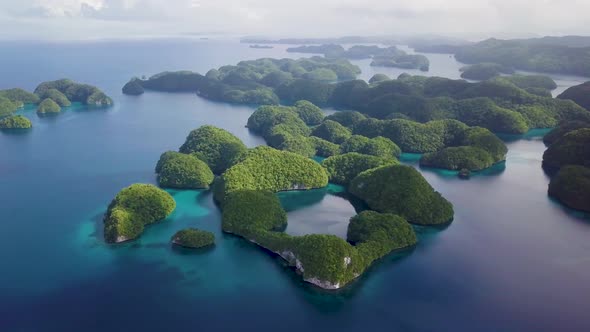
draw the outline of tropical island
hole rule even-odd
[[[536,75],[518,75],[495,77],[484,81],[472,83],[462,80],[455,80],[437,77],[412,76],[403,74],[395,80],[381,75],[370,83],[355,79],[359,69],[345,59],[314,58],[294,60],[286,59],[279,60],[263,59],[242,62],[236,66],[225,66],[219,69],[212,69],[205,76],[191,72],[166,72],[155,75],[146,80],[133,79],[135,83],[147,90],[196,93],[206,99],[233,103],[266,105],[293,104],[300,100],[306,100],[318,106],[357,111],[368,117],[380,120],[405,119],[425,123],[432,121],[451,119],[460,121],[470,126],[479,126],[500,134],[523,134],[531,129],[554,127],[563,122],[577,120],[590,120],[590,112],[570,100],[550,98],[550,90],[556,86],[550,78]]]
[[[590,76],[590,41],[589,37],[565,36],[563,37],[549,37],[525,39],[516,39],[506,40],[491,38],[477,43],[460,45],[421,45],[415,49],[420,52],[453,53],[458,61],[469,64],[486,63],[493,63],[522,70],[551,73],[556,73],[573,75]]]
[[[575,121],[563,123],[543,138],[548,147],[543,156],[543,167],[548,174],[552,177],[549,185],[548,194],[570,208],[587,212],[590,212],[590,144],[590,122]]]
[[[590,81],[582,84],[571,87],[567,89],[556,98],[562,99],[568,99],[573,101],[579,105],[590,111]]]
[[[255,45],[250,45],[249,48],[258,49],[271,49],[275,47],[269,45],[265,45],[253,44]]]
[[[312,126],[319,127],[327,120],[319,116],[317,106],[303,100],[292,107],[266,106],[259,108],[247,123],[258,132],[281,136],[280,127],[287,136],[297,125],[309,143],[322,140],[321,149],[334,144],[334,156],[343,160],[327,158],[322,165],[307,155],[265,146],[247,149],[240,140],[225,130],[209,126],[203,126],[192,131],[178,152],[165,152],[155,167],[160,180],[169,163],[197,159],[217,174],[211,189],[222,213],[222,230],[244,238],[283,258],[308,282],[326,289],[338,289],[344,287],[363,273],[373,262],[395,250],[416,245],[417,239],[410,223],[421,225],[438,225],[448,223],[453,219],[453,206],[431,187],[421,175],[411,167],[400,165],[396,158],[400,153],[399,147],[385,137],[369,138],[349,135],[341,146],[316,136],[312,140]],[[350,182],[349,192],[365,203],[369,210],[361,211],[351,219],[346,239],[331,235],[318,235],[293,236],[283,233],[288,221],[287,215],[278,198],[277,193],[291,190],[305,191],[326,187],[331,180],[335,182]],[[105,240],[113,244],[139,238],[145,226],[167,217],[174,209],[174,200],[168,193],[150,185],[136,184],[121,191],[110,205],[105,215]],[[177,233],[171,238],[174,244],[192,248],[207,246],[215,240],[212,234],[188,228]],[[168,178],[193,178],[203,174],[203,168],[170,167]],[[212,179],[207,172],[205,183]],[[346,130],[339,122],[330,121]],[[387,194],[392,190],[396,191],[394,195]]]
[[[474,80],[487,80],[502,74],[514,74],[514,69],[510,67],[505,66],[493,63],[481,63],[477,64],[466,66],[460,69],[462,78]]]
[[[172,213],[176,207],[176,203],[171,195],[155,186],[148,184],[134,184],[121,190],[111,202],[104,217],[104,233],[105,241],[109,243],[119,243],[124,242],[138,238],[143,233],[145,226],[164,219]]]
[[[27,91],[19,88],[0,90],[0,118],[9,116],[25,105],[37,105],[37,113],[41,115],[60,112],[62,108],[71,106],[73,102],[92,107],[105,107],[112,106],[113,100],[95,86],[77,83],[68,79],[61,79],[54,81],[44,82],[38,85],[33,93]]]
[[[208,247],[214,245],[215,241],[215,237],[213,233],[193,228],[187,228],[179,231],[172,236],[171,240],[173,244],[183,247],[193,249],[203,248]]]
[[[394,46],[387,47],[383,48],[378,46],[354,45],[347,49],[338,44],[325,44],[321,45],[307,45],[296,47],[288,48],[286,52],[297,53],[303,53],[322,54],[327,58],[358,59],[373,59],[371,66],[393,67],[409,69],[418,69],[425,71],[429,71],[429,61],[426,56],[418,54],[408,54]]]

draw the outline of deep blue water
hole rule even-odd
[[[20,111],[33,121],[34,129],[26,134],[0,133],[0,331],[161,331],[197,329],[217,330],[352,331],[590,331],[590,255],[590,220],[566,209],[546,197],[548,179],[540,167],[544,147],[538,136],[510,141],[507,164],[464,182],[449,172],[421,170],[429,182],[455,205],[455,221],[445,229],[417,228],[420,242],[416,249],[387,256],[351,287],[336,293],[320,291],[305,284],[278,260],[246,241],[220,232],[220,216],[209,193],[198,191],[172,191],[179,207],[168,220],[149,227],[137,242],[109,247],[102,241],[101,218],[110,200],[123,187],[136,182],[154,183],[153,168],[161,152],[179,147],[190,130],[207,123],[229,129],[252,147],[265,142],[243,127],[253,108],[209,102],[191,94],[148,93],[138,98],[123,96],[119,89],[131,76],[153,74],[163,70],[189,69],[204,72],[212,67],[265,56],[299,56],[285,53],[283,45],[266,51],[229,41],[160,41],[108,42],[62,44],[6,43],[0,53],[0,89],[16,86],[33,89],[40,81],[66,77],[98,85],[114,98],[116,105],[108,110],[69,109],[57,117],[38,118],[32,109]],[[353,205],[342,196],[337,186],[307,194],[285,193],[280,196],[290,216],[289,234],[317,232],[345,235],[346,220],[355,213]],[[210,250],[195,252],[170,247],[169,239],[174,232],[190,225],[215,232],[218,244]],[[442,55],[432,71],[452,75],[460,65]],[[367,78],[369,69],[360,62]],[[408,155],[406,163],[417,163]]]

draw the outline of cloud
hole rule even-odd
[[[35,35],[40,31],[65,38],[77,35],[81,38],[89,34],[101,34],[109,38],[112,30],[118,29],[114,36],[146,34],[179,34],[214,30],[237,34],[248,34],[294,36],[309,36],[419,34],[431,33],[464,36],[551,34],[590,34],[590,27],[586,23],[586,16],[590,9],[590,1],[578,0],[366,0],[308,0],[288,1],[266,0],[34,0],[0,1],[0,26],[10,22],[11,32],[20,35]]]

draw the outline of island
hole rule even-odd
[[[509,67],[498,64],[492,63],[480,63],[464,67],[460,69],[462,78],[474,80],[486,80],[498,76],[502,74],[514,74],[514,69]]]
[[[353,152],[350,152],[339,155],[329,157],[322,161],[322,165],[326,170],[329,176],[329,181],[332,183],[348,186],[352,180],[358,176],[361,173],[367,170],[387,165],[399,164],[398,160],[392,156],[388,158],[384,157],[370,155]]]
[[[590,212],[590,168],[578,165],[565,165],[558,172],[551,180],[549,185],[548,194],[570,208],[586,212]]]
[[[373,59],[370,65],[372,66],[395,67],[409,69],[419,69],[423,71],[428,71],[429,67],[429,61],[426,56],[419,54],[408,54],[394,46],[387,47],[383,48],[375,45],[370,46],[364,45],[355,45],[347,49],[338,44],[325,44],[321,45],[312,45],[288,48],[286,52],[303,53],[322,54],[327,58],[358,59]]]
[[[53,99],[47,98],[42,101],[38,106],[37,111],[38,114],[53,114],[61,112],[61,108],[59,104],[54,101]]]
[[[179,231],[172,236],[171,240],[173,244],[183,247],[192,249],[196,249],[203,248],[211,246],[215,244],[215,237],[213,233],[206,231],[201,230],[194,228],[188,228]]]
[[[410,166],[400,165],[387,165],[368,170],[359,174],[350,184],[349,189],[350,193],[361,199],[373,210],[383,213],[393,213],[404,217],[408,222],[420,225],[439,225],[451,223],[454,214],[452,204],[435,191],[416,169]]]
[[[128,95],[135,96],[142,95],[145,91],[138,78],[134,78],[123,86],[122,91],[123,94]]]
[[[271,49],[275,47],[269,45],[265,45],[253,44],[255,45],[251,45],[248,47],[255,49]]]
[[[301,100],[306,100],[320,107],[329,107],[360,112],[367,117],[379,120],[404,119],[422,123],[447,119],[455,119],[468,125],[484,127],[495,133],[506,134],[523,134],[531,129],[556,127],[559,123],[575,120],[590,120],[590,112],[570,100],[551,98],[549,90],[555,86],[555,82],[546,77],[525,75],[502,76],[475,83],[436,77],[413,76],[404,74],[395,79],[383,80],[370,84],[362,80],[356,80],[357,70],[345,59],[314,58],[291,60],[284,59],[278,60],[263,59],[241,62],[236,66],[225,66],[208,72],[205,76],[190,72],[165,72],[137,82],[148,90],[198,93],[202,98],[233,103],[264,105],[277,105],[280,100],[283,104],[292,105]],[[332,70],[338,77],[338,82],[327,82],[316,76],[318,68]]]
[[[581,128],[567,133],[552,144],[548,148],[544,153],[542,167],[550,174],[554,174],[562,167],[568,165],[577,165],[586,167],[590,167],[590,128]]]
[[[31,121],[27,118],[21,115],[12,115],[14,116],[9,116],[4,118],[0,118],[0,129],[30,129],[32,126]]]
[[[187,154],[192,154],[204,162],[210,167],[214,174],[221,174],[230,167],[237,163],[247,151],[247,147],[242,142],[239,138],[227,131],[213,126],[206,125],[190,132],[184,144],[180,147],[179,152]]]
[[[0,96],[0,117],[3,117],[11,115],[19,108],[19,104],[14,102],[11,100],[7,98]]]
[[[590,111],[590,81],[589,81],[582,84],[571,87],[567,89],[556,98],[562,99],[568,99],[573,101],[587,110]]]
[[[170,215],[176,207],[176,203],[171,195],[155,186],[148,184],[134,184],[121,190],[111,202],[104,217],[104,235],[106,243],[120,243],[136,239],[143,233],[145,226],[164,219]]]
[[[161,155],[160,159],[156,167],[156,172],[158,175],[158,180],[159,186],[164,188],[185,189],[208,189],[214,178],[214,174],[206,163],[193,155],[185,154],[172,151],[168,151]]]
[[[492,38],[473,44],[456,47],[454,51],[456,59],[465,63],[474,63],[491,62],[523,70],[542,72],[590,76],[590,46],[580,47],[580,40],[570,42],[567,37],[519,39],[505,40]]]

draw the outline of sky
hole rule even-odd
[[[348,35],[441,35],[476,40],[493,36],[505,38],[551,35],[590,35],[590,0],[299,0],[295,1],[277,0],[0,0],[0,39],[68,40],[189,35],[193,34],[239,36],[294,37],[332,37]]]

